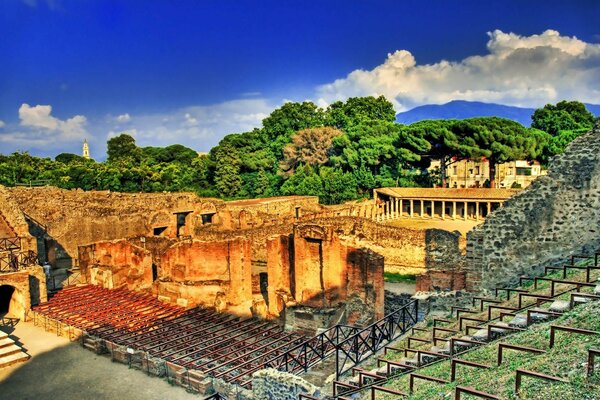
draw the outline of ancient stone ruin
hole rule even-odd
[[[42,187],[0,189],[0,304],[7,315],[53,329],[94,351],[202,393],[236,393],[237,399],[294,398],[300,393],[316,393],[319,389],[294,374],[304,372],[331,356],[344,354],[342,369],[335,365],[334,375],[341,375],[410,329],[422,315],[424,305],[399,303],[385,312],[384,271],[417,274],[417,298],[428,298],[430,310],[450,308],[497,287],[514,287],[522,275],[542,275],[544,267],[562,265],[572,256],[600,249],[600,130],[595,130],[575,140],[564,154],[553,159],[549,173],[509,199],[491,203],[492,193],[482,194],[482,200],[461,197],[462,209],[455,204],[453,194],[411,189],[409,201],[402,190],[380,190],[378,200],[327,207],[320,205],[317,198],[299,196],[227,202],[186,193],[135,193],[89,192]],[[394,225],[395,220],[406,218],[465,220],[472,210],[473,220],[486,219],[466,236],[452,230],[407,228]],[[348,339],[370,347],[361,356]]]

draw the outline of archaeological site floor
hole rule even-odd
[[[198,399],[197,395],[186,392],[183,388],[171,385],[165,380],[148,376],[134,369],[130,369],[124,364],[111,362],[109,358],[96,355],[63,337],[59,337],[50,332],[45,332],[43,328],[34,326],[32,322],[20,322],[10,333],[12,338],[18,338],[32,358],[28,362],[0,369],[0,400],[26,399],[37,400],[45,399],[70,400],[90,399],[105,400],[146,400],[161,399],[185,400]]]

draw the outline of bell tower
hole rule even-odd
[[[84,139],[82,151],[82,156],[83,158],[88,159],[90,158],[89,147],[87,140],[88,139]]]

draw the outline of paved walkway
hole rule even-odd
[[[19,322],[14,329],[0,328],[21,343],[32,358],[27,362],[0,369],[0,400],[41,400],[45,399],[60,400],[104,399],[127,400],[163,400],[168,399],[179,400],[202,399],[199,395],[188,393],[182,388],[174,386],[159,378],[147,376],[144,372],[129,368],[123,364],[111,362],[109,358],[97,355],[66,339],[47,332],[31,323]]]

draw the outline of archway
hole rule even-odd
[[[2,285],[0,288],[0,314],[8,314],[12,311],[14,313],[13,307],[15,302],[14,296],[15,292],[15,287],[8,285]]]

